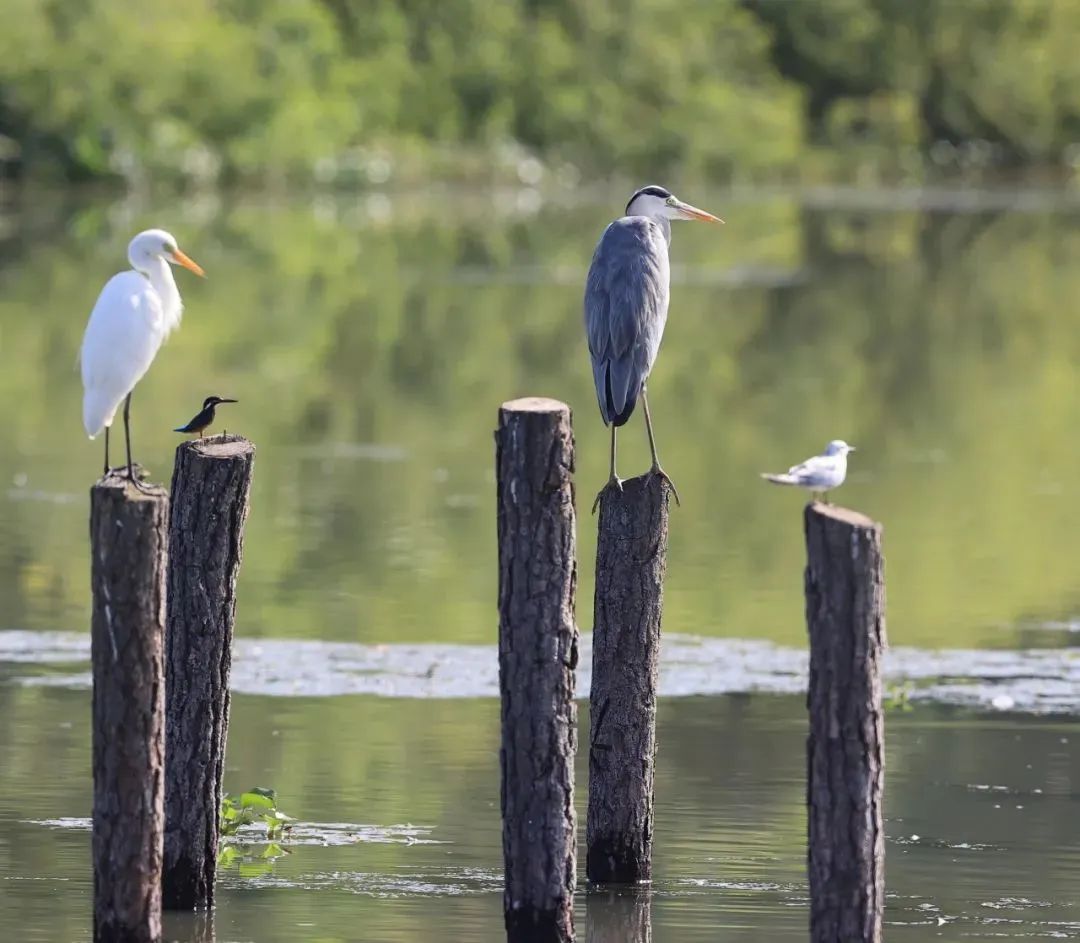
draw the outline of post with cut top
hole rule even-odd
[[[651,880],[656,739],[656,701],[671,486],[658,476],[647,475],[625,481],[621,491],[608,489],[601,499],[595,583],[587,829],[587,878],[592,883],[636,883]]]
[[[164,816],[164,689],[163,644],[165,612],[168,497],[163,488],[142,486],[142,491],[120,474],[110,474],[92,486],[90,519],[92,608],[91,639],[92,683],[92,758],[93,776],[92,847],[94,886],[94,943],[154,943],[161,939],[161,883]]]
[[[885,591],[881,525],[856,512],[813,502],[806,507],[804,518],[808,560],[805,575],[806,611],[810,646],[808,768],[808,865],[811,943],[881,943],[884,901],[884,834],[883,823],[884,737],[880,672],[885,644]]]
[[[176,450],[169,532],[168,609],[166,647],[166,735],[164,907],[171,909],[209,908],[213,905],[219,834],[219,818],[230,702],[229,686],[237,578],[242,559],[244,526],[248,512],[255,448],[251,442],[239,436],[221,435],[182,443]]]
[[[576,743],[575,669],[578,657],[578,632],[575,621],[576,569],[574,483],[574,446],[570,407],[552,399],[526,398],[504,403],[499,411],[496,434],[499,642],[499,678],[501,702],[501,802],[505,875],[504,914],[508,943],[568,943],[574,939],[573,896],[575,887],[576,823],[574,801],[574,762]]]

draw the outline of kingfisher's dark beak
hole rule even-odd
[[[222,398],[217,400],[218,403],[236,403],[239,401],[235,399],[228,399]]]

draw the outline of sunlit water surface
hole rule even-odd
[[[768,691],[663,698],[660,710],[655,884],[647,900],[578,896],[578,924],[591,941],[628,941],[649,921],[653,941],[805,940],[803,772],[805,717],[798,691],[803,647],[801,499],[759,481],[839,436],[858,445],[842,500],[885,522],[890,638],[896,647],[894,708],[887,717],[888,940],[1080,939],[1080,840],[1074,635],[1080,625],[1075,470],[1080,462],[1080,322],[1071,313],[1080,291],[1080,217],[1068,193],[748,195],[677,187],[683,196],[726,217],[728,226],[676,228],[672,317],[650,389],[662,457],[684,500],[673,516],[664,628],[698,645],[744,639],[758,646],[736,675],[668,669],[665,693]],[[499,402],[528,392],[559,396],[574,407],[579,511],[606,477],[606,434],[596,412],[580,323],[581,280],[598,233],[625,195],[429,194],[273,203],[198,197],[147,204],[74,203],[38,196],[5,208],[0,233],[0,390],[5,405],[0,456],[0,630],[84,634],[89,620],[85,492],[99,470],[100,446],[82,436],[75,358],[86,316],[104,277],[121,266],[128,236],[143,225],[167,225],[211,276],[203,283],[180,273],[186,320],[137,391],[133,407],[136,457],[167,480],[178,426],[212,393],[241,400],[221,420],[256,441],[258,456],[238,610],[238,667],[226,787],[273,786],[303,826],[285,858],[247,861],[224,872],[214,928],[170,920],[169,938],[209,942],[500,940],[501,928],[497,700],[441,684],[440,671],[473,658],[483,684],[492,678],[495,572],[491,430]],[[0,935],[7,940],[89,940],[89,700],[78,639],[51,635],[38,647],[74,645],[53,667],[0,643]],[[368,694],[331,686],[360,672],[311,668],[317,641],[363,644],[362,659],[416,645],[436,663],[427,685]],[[579,522],[579,620],[589,628],[595,525],[584,512]],[[622,433],[619,471],[630,475],[648,466],[638,417]],[[319,654],[329,665],[360,656],[355,647]],[[926,649],[993,649],[983,656],[930,655]],[[942,679],[919,673],[935,657]]]

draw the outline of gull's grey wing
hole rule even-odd
[[[839,476],[839,464],[834,456],[818,455],[810,458],[798,465],[791,467],[788,473],[791,477],[807,484],[825,484],[834,482]]]
[[[668,311],[670,278],[667,242],[659,225],[644,217],[623,217],[608,226],[597,245],[587,277],[584,301],[584,318],[598,402],[605,423],[624,424],[630,416],[658,353]]]

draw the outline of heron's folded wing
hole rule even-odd
[[[655,360],[666,320],[670,277],[666,242],[658,225],[642,217],[625,217],[610,224],[602,236],[593,257],[586,284],[584,308],[586,330],[598,398],[605,414],[608,382],[615,413],[622,412],[628,401],[636,397]]]

